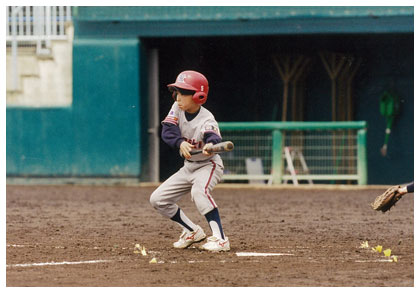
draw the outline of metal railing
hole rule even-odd
[[[56,39],[64,39],[66,34],[65,29],[65,23],[71,20],[71,6],[8,6],[6,10],[7,15],[6,32],[6,41],[12,41],[14,37],[19,41],[44,41]]]
[[[367,184],[366,133],[366,121],[354,121],[352,122],[220,122],[219,126],[224,140],[232,140],[235,145],[235,151],[221,154],[225,168],[224,180],[255,180],[259,181],[266,180],[275,184],[280,184],[292,180],[296,186],[298,180],[311,181],[326,181],[333,182],[346,180],[356,182],[361,185]],[[259,165],[250,166],[252,161]]]
[[[64,40],[67,38],[66,33],[66,22],[71,21],[71,6],[6,6],[6,46],[11,46],[12,59],[11,63],[12,69],[12,90],[18,90],[18,73],[17,48],[21,46],[36,46],[37,55],[50,54],[51,40]]]

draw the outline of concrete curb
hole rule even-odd
[[[162,182],[139,182],[137,178],[29,178],[13,177],[11,178],[6,178],[6,184],[9,185],[69,185],[92,186],[106,186],[139,187],[150,187],[157,188]],[[324,184],[317,184],[311,185],[305,184],[297,186],[289,184],[273,185],[238,183],[220,183],[214,189],[243,189],[286,190],[368,190],[377,189],[384,190],[391,185],[346,185]]]

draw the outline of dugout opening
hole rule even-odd
[[[410,88],[404,88],[401,77],[410,77],[413,59],[406,52],[412,52],[412,34],[350,34],[344,35],[334,34],[316,35],[242,36],[232,37],[182,37],[160,38],[142,38],[141,42],[146,51],[156,50],[158,54],[158,84],[159,116],[160,122],[165,117],[173,102],[165,85],[173,82],[179,72],[189,69],[200,71],[208,78],[210,87],[208,100],[204,106],[212,112],[218,121],[282,121],[286,110],[287,114],[286,121],[332,121],[332,107],[346,111],[348,107],[338,101],[334,107],[331,102],[332,90],[332,80],[325,63],[320,54],[321,52],[341,54],[347,56],[352,56],[359,61],[357,71],[352,78],[351,99],[352,112],[350,121],[357,120],[367,120],[377,114],[372,114],[372,108],[377,106],[376,98],[387,85],[410,95]],[[303,56],[309,59],[309,65],[300,73],[306,77],[293,89],[293,79],[289,84],[289,98],[296,89],[296,94],[301,96],[294,106],[290,100],[285,111],[282,99],[285,89],[285,84],[273,59],[274,55],[279,56]],[[161,139],[159,143],[160,153],[160,180],[164,180],[181,167],[183,161]],[[337,76],[336,91],[337,96],[348,89],[341,88]],[[325,55],[331,67],[335,61],[331,61],[331,56]],[[336,121],[344,120],[336,115]],[[375,124],[381,122],[379,116]],[[344,64],[350,67],[351,61]],[[158,132],[160,138],[160,128]]]

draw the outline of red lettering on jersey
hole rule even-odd
[[[202,141],[196,142],[195,139],[189,139],[185,138],[187,142],[191,144],[192,146],[193,144],[193,148],[197,149],[201,149],[203,147],[203,143]]]

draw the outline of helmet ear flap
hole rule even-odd
[[[195,93],[192,98],[195,103],[201,105],[205,103],[207,99],[207,94],[204,92],[199,91]]]

